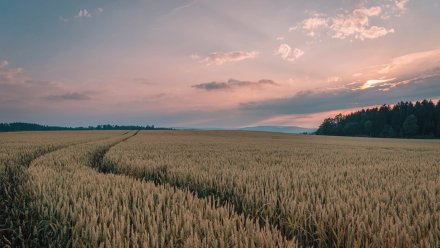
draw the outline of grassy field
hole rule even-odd
[[[42,246],[71,247],[346,247],[440,247],[440,142],[435,140],[405,140],[310,136],[238,131],[71,131],[67,132],[32,132],[0,134],[0,218],[0,245],[14,247],[38,247]]]

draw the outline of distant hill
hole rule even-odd
[[[17,122],[13,123],[0,123],[0,132],[24,131],[51,131],[74,130],[171,130],[170,128],[166,128],[156,127],[154,125],[140,126],[127,126],[111,125],[109,124],[93,126],[83,127],[67,127],[51,126],[43,125],[32,123],[26,123]]]
[[[172,127],[172,129],[177,130],[201,130],[214,131],[212,130],[218,131],[235,130],[237,129],[218,128],[216,127]]]
[[[316,129],[299,127],[295,126],[252,126],[254,127],[249,127],[241,128],[238,130],[253,131],[260,131],[271,132],[290,133],[298,134],[301,133],[312,133],[316,131]]]
[[[391,138],[440,138],[440,101],[436,104],[430,100],[424,100],[415,102],[401,102],[392,106],[388,105],[383,105],[380,107],[365,109],[345,115],[340,114],[332,118],[325,119],[315,134],[322,135],[353,136],[380,137]]]
[[[236,128],[231,128],[201,127],[175,127],[172,129],[181,130],[216,130],[220,131],[225,130],[223,131],[230,130],[253,131],[271,132],[290,133],[294,134],[307,133],[313,133],[317,130],[312,128],[307,128],[292,126],[250,126],[252,127]]]

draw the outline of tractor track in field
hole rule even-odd
[[[108,139],[113,137],[107,137],[94,140],[83,141],[70,144],[50,147],[46,149],[41,149],[29,154],[20,154],[18,160],[6,165],[3,176],[0,181],[0,247],[13,247],[17,245],[24,247],[28,240],[28,238],[32,236],[32,225],[28,225],[28,223],[32,223],[32,212],[29,208],[29,204],[32,200],[25,193],[26,189],[25,185],[29,177],[27,170],[34,161],[51,153],[70,147],[82,144]],[[121,142],[131,137],[130,135],[119,142]],[[127,132],[121,135],[127,134]]]
[[[24,238],[28,237],[30,230],[25,229],[25,223],[29,218],[27,208],[29,200],[25,195],[24,186],[28,178],[27,170],[33,162],[39,158],[51,153],[76,144],[68,144],[70,145],[65,145],[53,147],[46,149],[38,150],[31,154],[20,154],[18,161],[14,162],[13,161],[4,168],[4,178],[1,179],[0,186],[0,196],[1,200],[0,205],[0,247],[13,247],[17,240],[21,240],[20,235]],[[15,223],[12,221],[19,221],[19,223]]]
[[[96,151],[91,157],[89,162],[92,167],[97,169],[99,172],[104,173],[110,173],[117,174],[110,171],[106,171],[105,168],[103,161],[104,157],[109,150],[113,147],[137,135],[140,131],[141,130],[136,130],[133,134],[113,143]],[[122,135],[124,135],[130,132],[127,132]]]
[[[208,188],[210,189],[200,190],[181,184],[172,182],[169,178],[166,166],[162,168],[153,176],[138,176],[132,175],[118,171],[117,164],[104,161],[104,158],[107,152],[113,147],[137,135],[139,130],[132,135],[114,143],[107,147],[100,150],[92,156],[91,165],[99,172],[105,174],[123,175],[138,180],[143,180],[154,183],[156,186],[163,185],[167,185],[174,188],[187,191],[191,193],[196,197],[200,199],[206,199],[212,197],[215,201],[215,206],[218,207],[230,205],[238,215],[243,215],[247,218],[250,218],[263,229],[268,223],[273,230],[278,230],[281,235],[287,240],[293,240],[294,236],[291,232],[278,223],[270,221],[267,223],[264,217],[247,213],[240,207],[241,203],[240,201],[232,201],[229,199],[233,198],[238,199],[238,196],[233,197],[229,196],[225,196],[225,194],[213,187]]]

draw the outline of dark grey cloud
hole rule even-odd
[[[70,92],[72,93],[68,93],[56,95],[50,95],[43,97],[44,99],[49,100],[61,101],[65,100],[80,101],[86,100],[90,100],[91,98],[87,93],[81,92]]]
[[[258,81],[243,81],[234,79],[230,79],[226,82],[216,82],[216,81],[205,83],[198,84],[191,86],[194,88],[201,89],[209,91],[218,90],[230,89],[244,87],[259,87],[267,85],[273,85],[273,86],[277,85],[274,81],[267,79],[262,79]]]
[[[224,82],[215,82],[215,81],[213,82],[197,84],[192,86],[194,88],[208,90],[206,91],[216,90],[227,89],[231,87],[226,83]]]
[[[350,86],[335,90],[311,91],[303,91],[298,93],[291,97],[266,101],[244,103],[240,105],[240,109],[246,113],[263,117],[288,114],[305,114],[329,111],[333,110],[354,108],[375,105],[395,103],[401,101],[411,101],[421,99],[440,98],[440,75],[434,76],[399,82],[389,82],[378,86],[365,89],[356,89],[359,85],[351,84]]]

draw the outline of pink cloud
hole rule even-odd
[[[325,27],[329,26],[328,25],[328,21],[326,18],[318,17],[313,17],[303,20],[302,24],[302,28],[308,30]]]
[[[397,8],[402,11],[406,10],[406,6],[409,0],[395,0],[394,2]]]
[[[382,8],[379,6],[375,6],[370,8],[365,8],[355,9],[352,13],[345,15],[339,15],[332,19],[332,23],[330,27],[334,33],[332,38],[344,39],[349,37],[353,37],[360,40],[369,39],[374,39],[394,32],[394,29],[387,29],[383,27],[375,26],[370,26],[369,19],[370,17],[377,16],[382,12]]]
[[[356,9],[348,13],[340,14],[334,17],[327,18],[322,14],[313,14],[312,17],[305,19],[296,26],[289,29],[289,31],[297,30],[299,28],[306,31],[307,36],[318,36],[317,29],[324,29],[329,30],[333,38],[340,39],[353,38],[361,40],[368,39],[375,39],[395,32],[393,28],[388,29],[380,26],[370,25],[370,18],[379,16],[383,11],[382,6],[374,6],[366,9],[365,7]]]
[[[23,70],[23,69],[19,67],[15,68],[11,68],[9,65],[9,61],[5,60],[1,61],[0,62],[0,83],[4,83],[9,84],[18,83],[22,81],[22,80],[19,79],[20,74],[22,74]]]
[[[386,35],[390,33],[394,33],[396,31],[393,29],[387,29],[383,27],[373,26],[369,28],[362,31],[361,36],[363,38],[369,39],[373,39],[381,37]]]
[[[317,128],[322,122],[326,118],[333,117],[339,114],[346,115],[364,109],[373,108],[382,106],[382,104],[378,105],[371,105],[353,108],[339,109],[328,111],[314,113],[298,114],[292,114],[278,115],[259,121],[254,125],[270,125],[293,126],[298,126],[308,128]],[[434,102],[439,101],[438,97],[430,99]],[[388,104],[392,107],[395,103]],[[411,101],[414,103],[417,101]]]
[[[417,75],[423,72],[430,71],[433,73],[439,73],[440,67],[440,49],[433,50],[413,53],[408,54],[394,58],[388,63],[382,66],[377,72],[382,75],[390,75],[397,76],[403,74],[409,75],[407,74]]]
[[[276,53],[274,54],[279,55],[280,55],[282,59],[292,62],[296,60],[304,55],[304,51],[298,48],[292,48],[287,44],[284,43],[280,45]]]
[[[200,62],[205,64],[209,66],[210,65],[222,65],[228,62],[235,62],[250,59],[256,58],[259,52],[255,51],[248,52],[242,51],[233,51],[231,52],[215,52],[210,54],[206,57],[200,60]],[[198,55],[192,55],[193,58],[198,58]]]
[[[358,108],[340,109],[322,112],[308,114],[290,114],[273,116],[269,118],[262,120],[254,125],[271,125],[294,126],[298,126],[308,128],[317,128],[322,122],[325,118],[337,116],[335,115],[340,114],[348,114],[352,112],[360,110],[363,108],[367,108],[378,107],[374,105],[373,106],[359,107]]]
[[[373,88],[379,86],[383,86],[387,84],[389,82],[395,80],[395,78],[391,78],[389,79],[372,79],[368,80],[358,88],[352,89],[355,90],[364,90],[369,88]]]

